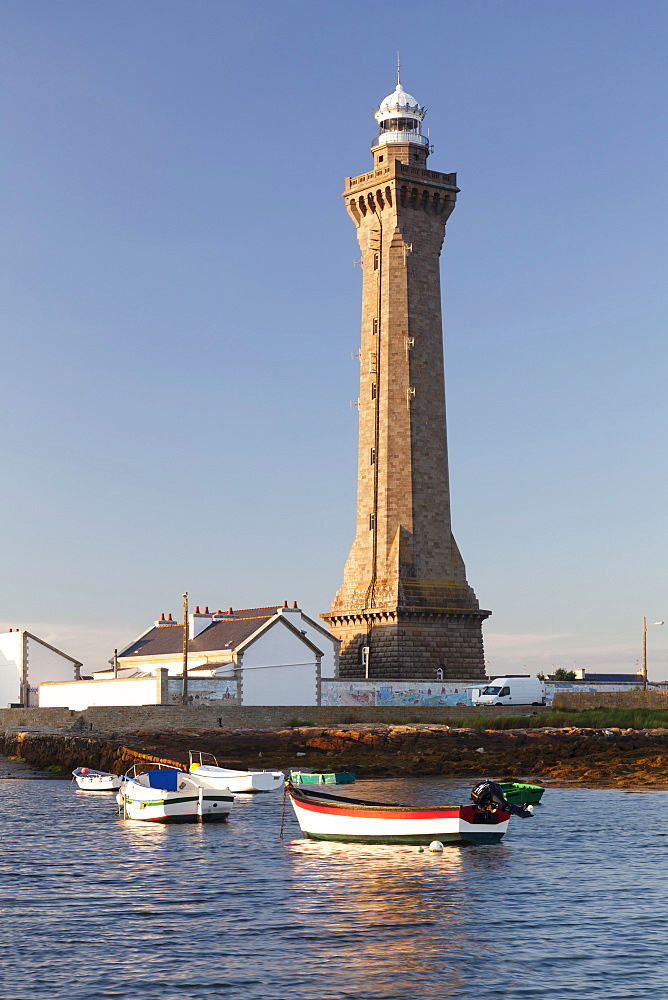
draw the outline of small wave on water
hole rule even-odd
[[[668,792],[626,793],[618,790],[548,789],[534,820],[513,820],[502,844],[476,847],[448,847],[441,853],[420,852],[414,847],[351,845],[303,840],[292,813],[287,811],[284,839],[280,841],[281,793],[236,798],[229,824],[170,826],[124,822],[115,816],[114,796],[79,792],[63,781],[3,781],[0,883],[1,1000],[192,1000],[230,997],[236,1000],[395,1000],[402,998],[485,1000],[496,998],[638,1000],[666,995],[668,910],[663,857],[668,829]],[[439,779],[360,781],[349,794],[389,801],[454,803],[467,800],[470,784]]]

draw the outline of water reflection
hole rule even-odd
[[[417,982],[439,983],[440,997],[461,996],[467,974],[465,956],[475,956],[479,950],[479,928],[471,908],[470,880],[491,876],[495,878],[511,863],[512,854],[501,845],[478,847],[446,847],[442,853],[419,852],[415,847],[380,845],[344,844],[303,840],[289,842],[285,847],[297,881],[309,889],[296,904],[306,920],[313,916],[314,904],[310,887],[317,886],[317,899],[327,898],[328,909],[341,915],[327,934],[336,933],[337,946],[355,947],[350,964],[363,983],[371,972],[377,988],[382,982],[388,990],[402,983],[404,989],[416,989]]]

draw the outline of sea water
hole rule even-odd
[[[0,848],[0,997],[15,1000],[93,1000],[124,997],[133,1000],[288,1000],[397,1000],[401,998],[540,998],[546,1000],[668,997],[668,885],[665,853],[668,846],[668,793],[549,788],[533,819],[512,819],[507,836],[499,845],[448,847],[439,855],[406,847],[321,843],[303,840],[288,802],[281,842],[282,792],[236,797],[229,824],[168,826],[117,819],[113,794],[81,792],[65,781],[3,780]],[[466,802],[471,783],[433,779],[361,781],[343,793],[414,804]]]

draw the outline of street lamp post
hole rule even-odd
[[[647,619],[643,615],[643,689],[647,691]],[[657,621],[649,624],[658,625],[663,625],[664,621]]]

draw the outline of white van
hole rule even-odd
[[[493,679],[490,684],[483,688],[475,701],[475,705],[546,705],[546,691],[543,682],[536,677],[521,676],[508,676]]]

